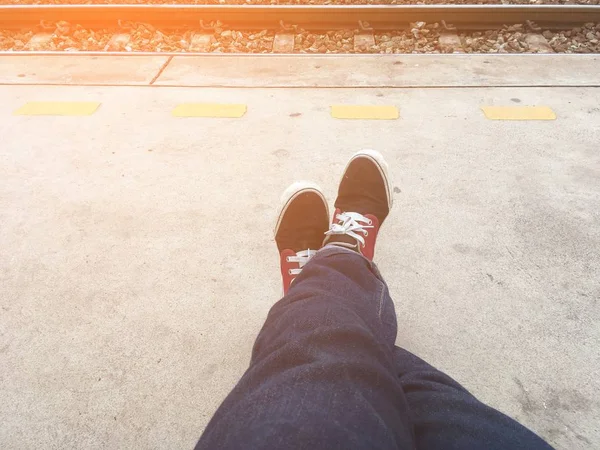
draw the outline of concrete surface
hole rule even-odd
[[[320,183],[332,200],[345,160],[359,148],[375,148],[386,154],[394,181],[395,207],[381,233],[377,259],[396,303],[400,331],[397,342],[459,379],[480,398],[526,424],[561,449],[600,448],[600,338],[598,301],[600,297],[600,91],[590,88],[376,89],[213,89],[94,87],[0,86],[0,180],[0,442],[3,448],[191,448],[214,411],[246,369],[254,338],[281,290],[277,254],[271,235],[280,193],[293,180],[310,179]],[[102,101],[102,107],[91,117],[13,117],[10,113],[29,100]],[[553,122],[488,122],[479,108],[483,105],[550,105],[559,117]],[[247,103],[249,112],[241,119],[180,119],[169,116],[173,107],[184,102]],[[330,104],[391,104],[400,107],[400,121],[346,121],[329,118]]]
[[[146,85],[150,84],[169,60],[169,56],[143,56],[129,57],[125,55],[118,56],[66,55],[41,55],[33,57],[25,55],[0,55],[0,84],[47,84],[70,85],[74,84],[83,85]]]
[[[411,87],[444,86],[460,87],[475,86],[552,86],[557,85],[600,86],[600,55],[550,55],[461,55],[457,54],[439,55],[410,55],[355,55],[351,57],[326,55],[301,57],[290,56],[250,57],[237,57],[217,56],[209,58],[198,56],[175,56],[154,84],[161,85],[180,86],[275,87]]]
[[[200,56],[186,55],[165,56],[101,54],[97,55],[59,54],[28,57],[23,55],[0,55],[0,84],[139,85],[214,87],[422,87],[559,86],[600,86],[600,56],[574,54],[552,55],[467,55],[463,54],[427,55],[319,55],[224,55],[212,54]]]

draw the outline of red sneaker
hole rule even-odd
[[[347,165],[338,189],[338,196],[335,203],[336,208],[331,225],[326,235],[323,245],[332,244],[351,249],[372,260],[374,256],[376,240],[380,228],[392,207],[393,200],[389,178],[387,174],[387,164],[381,154],[373,150],[364,150],[357,153],[352,157]]]
[[[297,182],[288,187],[282,196],[283,204],[275,230],[275,239],[280,255],[281,275],[282,273],[284,295],[287,293],[292,283],[304,266],[322,245],[323,235],[329,227],[329,214],[326,199],[317,185],[307,182]]]

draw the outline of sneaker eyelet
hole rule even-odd
[[[368,225],[372,225],[373,221],[369,219],[368,221]]]
[[[286,257],[286,262],[288,262],[289,263],[290,261],[290,257],[288,257],[290,256]]]
[[[365,237],[369,235],[368,231],[365,230],[365,234],[364,235]]]
[[[288,270],[288,275],[292,275],[292,270],[290,270],[292,269]]]

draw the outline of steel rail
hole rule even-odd
[[[169,4],[135,5],[71,5],[0,5],[0,29],[16,29],[35,26],[43,22],[65,21],[90,27],[107,28],[121,27],[127,22],[142,22],[165,28],[200,28],[200,20],[205,28],[210,29],[210,23],[220,21],[225,28],[242,29],[281,29],[291,25],[297,25],[308,30],[331,30],[348,28],[353,29],[361,26],[378,30],[401,29],[409,27],[411,23],[420,21],[430,23],[442,21],[460,30],[494,29],[506,25],[533,22],[543,29],[564,29],[580,25],[587,22],[600,22],[600,5],[449,5],[353,5],[349,6],[329,5],[272,6],[268,5],[251,6],[241,5],[173,5]]]

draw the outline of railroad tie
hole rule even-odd
[[[273,53],[294,53],[294,44],[295,38],[293,34],[287,34],[279,33],[274,36],[273,45]]]

